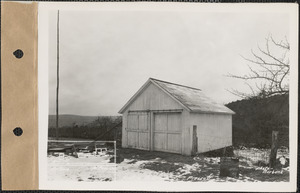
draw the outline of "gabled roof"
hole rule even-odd
[[[119,113],[123,113],[125,110],[146,87],[148,84],[152,83],[158,87],[176,101],[182,106],[190,112],[209,113],[215,113],[234,114],[234,112],[225,106],[221,104],[215,102],[209,98],[199,89],[186,86],[168,82],[152,78],[150,78],[128,102],[123,107],[119,112]]]

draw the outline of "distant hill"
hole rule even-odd
[[[96,120],[99,116],[87,116],[73,115],[66,114],[62,115],[59,115],[59,127],[70,127],[75,125],[78,126],[84,126],[89,124]],[[49,119],[48,126],[50,128],[55,128],[56,126],[56,115],[49,115]],[[113,118],[117,118],[119,116],[112,116]],[[102,115],[101,117],[103,117]]]
[[[271,143],[271,134],[273,130],[279,131],[279,145],[283,145],[288,147],[289,141],[289,95],[278,95],[263,99],[258,99],[258,98],[236,101],[225,105],[236,113],[232,118],[233,128],[233,142],[235,145],[240,144],[254,144],[261,147],[265,146],[269,146]]]

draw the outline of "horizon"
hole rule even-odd
[[[118,115],[89,115],[73,114],[59,114],[59,116],[78,116],[93,117],[113,117],[122,116],[124,115],[119,113]],[[250,99],[239,99],[230,102],[223,105],[230,109],[231,108],[227,107],[227,105],[233,103],[243,101],[252,100]],[[48,116],[56,116],[56,114],[48,114]],[[275,96],[271,96],[274,97],[278,95],[273,95]]]
[[[59,114],[59,116],[67,116],[65,115],[70,116],[77,116],[92,117],[113,117],[122,116],[122,114],[118,115],[86,115],[72,114]],[[48,114],[48,116],[56,116],[56,114]]]

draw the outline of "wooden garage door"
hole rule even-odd
[[[171,152],[176,153],[181,153],[181,113],[155,113],[154,116],[154,125],[153,146],[154,150],[159,151]]]
[[[126,127],[127,133],[127,142],[128,147],[139,149],[142,149],[149,150],[149,138],[150,134],[149,121],[149,113],[145,112],[141,112],[137,113],[129,113],[127,119],[127,129]]]

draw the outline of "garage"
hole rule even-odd
[[[138,113],[130,113],[128,114],[127,131],[127,137],[128,147],[139,149],[149,150],[149,141],[150,136],[149,119],[149,114],[145,112],[140,112]]]
[[[154,150],[159,151],[164,151],[168,152],[181,153],[181,114],[179,113],[154,113],[154,144]]]
[[[153,124],[152,128],[150,123],[151,117],[151,113],[143,112],[132,112],[128,114],[127,129],[127,146],[131,148],[141,149],[148,150],[152,149],[156,151],[163,151],[168,152],[181,153],[181,122],[180,113],[152,113],[153,117]],[[153,148],[151,148],[151,144],[153,144]]]
[[[201,89],[191,87],[156,79],[150,78],[129,100],[120,110],[119,113],[122,114],[122,148],[131,148],[152,151],[157,151],[174,153],[186,155],[193,155],[226,147],[232,145],[232,116],[234,112],[225,106],[214,101],[205,95]]]

